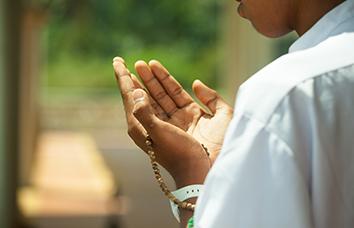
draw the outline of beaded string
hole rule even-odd
[[[157,164],[153,146],[152,144],[153,144],[152,140],[148,134],[146,137],[146,144],[148,148],[148,154],[151,160],[151,164],[155,174],[155,178],[156,178],[159,185],[162,190],[169,199],[180,208],[182,208],[194,211],[195,209],[195,204],[188,203],[186,202],[182,202],[174,196],[165,184],[163,179],[161,176],[160,171]],[[206,149],[203,144],[203,147],[206,151],[208,155],[207,149]]]

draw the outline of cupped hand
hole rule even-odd
[[[139,81],[126,67],[123,59],[118,57],[114,59],[114,69],[125,107],[128,125],[128,133],[137,145],[141,148],[146,151],[145,138],[147,131],[153,139],[157,161],[167,169],[176,180],[176,176],[181,168],[178,164],[184,165],[195,162],[204,161],[206,154],[200,144],[204,144],[210,153],[210,160],[212,165],[220,151],[226,129],[232,117],[233,111],[222,99],[217,93],[206,86],[198,80],[193,83],[193,89],[196,96],[202,103],[210,109],[211,114],[207,113],[179,84],[159,62],[155,61],[151,61],[148,66],[144,61],[138,61],[135,65],[136,70],[149,93],[144,93],[144,88]]]
[[[233,110],[222,99],[217,92],[204,85],[201,81],[197,80],[193,83],[193,90],[196,96],[203,104],[209,108],[211,114],[207,113],[181,86],[158,61],[153,60],[148,65],[142,61],[138,61],[135,65],[136,70],[152,98],[152,103],[157,115],[167,122],[172,124],[180,128],[195,138],[207,147],[211,155],[211,161],[214,162],[221,149],[222,144],[225,132],[233,114]],[[139,88],[142,88],[138,81],[135,81],[135,85]]]

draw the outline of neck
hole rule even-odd
[[[340,4],[346,0],[316,0],[308,1],[310,0],[306,0],[304,1],[300,1],[302,5],[302,7],[298,7],[298,9],[301,9],[297,13],[297,17],[296,19],[293,27],[299,36],[301,36],[305,33],[319,20],[327,13]]]

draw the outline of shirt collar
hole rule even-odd
[[[324,16],[311,28],[304,34],[295,42],[291,45],[289,49],[289,53],[306,49],[315,46],[330,37],[333,30],[334,30],[345,20],[353,16],[354,0],[347,0],[336,7],[329,12]]]

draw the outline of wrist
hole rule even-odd
[[[202,155],[202,156],[189,159],[179,163],[178,170],[177,168],[173,176],[171,172],[171,174],[173,178],[175,181],[177,189],[183,188],[183,187],[191,185],[199,184],[203,184],[206,177],[211,167],[211,161],[204,148],[201,147],[202,151],[203,152],[198,154]]]
[[[189,186],[184,189],[180,189],[180,191],[187,189],[186,194],[189,196],[185,197],[184,196],[179,199],[171,192],[165,184],[163,179],[160,174],[160,171],[157,164],[152,140],[148,134],[146,140],[146,144],[148,148],[148,154],[151,160],[151,164],[155,174],[155,176],[162,190],[172,203],[174,207],[179,207],[181,211],[180,215],[177,216],[181,218],[181,224],[184,224],[193,214],[195,206],[196,198],[199,194],[202,186],[199,186],[200,189],[194,185],[195,186]],[[210,159],[209,158],[208,153],[204,153],[203,152],[204,156],[189,156],[188,155],[189,159],[179,159],[185,162],[176,162],[176,169],[174,171],[169,173],[175,178],[174,179],[178,188],[189,185],[196,184],[201,184],[204,182],[205,178],[211,167]],[[207,152],[203,146],[202,151]],[[188,193],[189,189],[191,192],[191,194]],[[178,175],[172,175],[172,173],[176,174]],[[192,194],[197,192],[198,194]]]
[[[197,198],[203,191],[204,189],[204,185],[200,185],[199,184],[195,185],[191,185],[184,187],[172,192],[173,195],[180,201],[186,204],[190,204],[192,208],[184,207],[180,207],[174,203],[175,202],[170,201],[172,211],[174,215],[178,222],[180,222],[190,218],[193,214],[194,209]]]
[[[208,158],[203,161],[193,162],[189,164],[184,164],[182,171],[175,175],[174,178],[176,185],[177,189],[179,189],[190,185],[203,184],[206,177],[211,167],[209,158]]]

